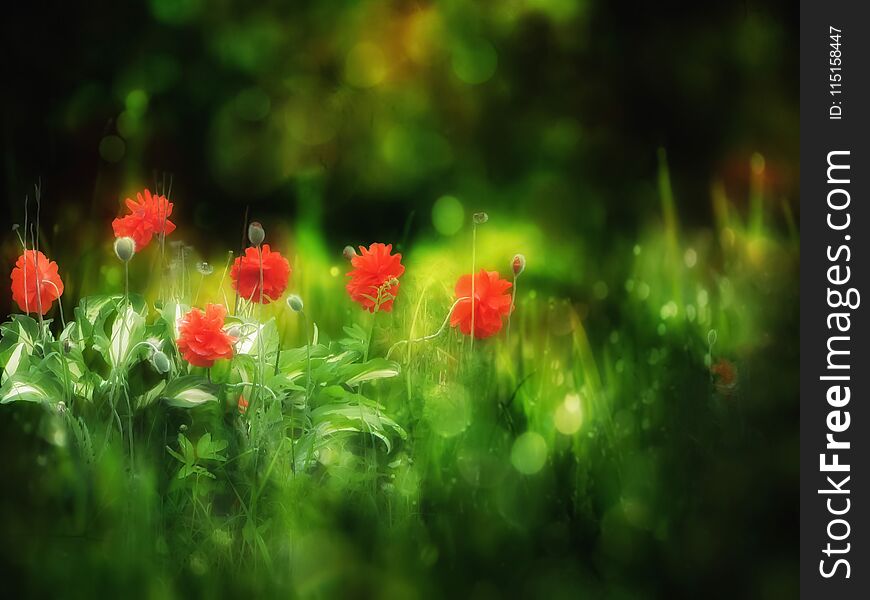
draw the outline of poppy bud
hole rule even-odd
[[[477,212],[473,214],[473,222],[478,225],[486,223],[488,220],[488,214],[485,212]]]
[[[201,275],[206,276],[210,275],[213,271],[213,267],[207,262],[204,261],[197,264],[197,270]]]
[[[114,243],[114,251],[119,260],[123,262],[128,262],[134,256],[136,249],[136,244],[132,237],[117,237]]]
[[[56,406],[56,409],[58,413],[62,414],[66,412],[67,408],[65,402],[61,401],[59,401]]]
[[[65,339],[62,345],[64,354],[69,354],[72,348],[72,344],[69,339]]]
[[[300,296],[294,294],[287,297],[286,302],[289,308],[295,312],[302,312],[304,306],[303,301]]]
[[[264,241],[265,237],[265,232],[263,226],[257,221],[253,221],[255,222],[251,222],[248,228],[248,237],[250,241],[253,246],[259,246]]]
[[[18,230],[20,226],[18,226],[20,225],[16,223],[12,225],[12,231],[14,232]]]
[[[345,259],[349,261],[353,258],[357,256],[356,250],[352,246],[348,245],[344,248],[342,253]]]
[[[526,260],[523,254],[516,254],[513,258],[511,264],[512,269],[515,276],[519,276],[525,269],[526,265]]]
[[[188,427],[186,424],[182,423],[179,427],[179,432],[181,432],[183,433],[187,431]]]
[[[163,374],[167,373],[170,369],[170,362],[167,356],[164,352],[158,350],[153,353],[151,357],[151,362],[154,368],[158,373]]]
[[[237,325],[233,325],[227,329],[227,334],[231,337],[235,338],[239,338],[241,330],[239,326]]]

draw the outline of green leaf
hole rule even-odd
[[[217,401],[218,386],[210,383],[203,377],[196,375],[188,375],[172,380],[166,387],[163,397],[170,406],[189,408],[195,407],[211,401]]]
[[[368,332],[358,324],[342,328],[349,337],[339,340],[339,345],[346,350],[356,352],[359,356],[363,356],[368,345]]]
[[[128,306],[118,315],[113,323],[109,349],[108,361],[111,366],[118,367],[125,364],[134,345],[141,341],[142,334],[145,324],[144,319],[132,306]]]
[[[381,358],[376,358],[364,363],[347,365],[341,369],[341,375],[344,379],[344,383],[351,386],[370,380],[395,377],[399,372],[400,368],[399,363]]]
[[[311,413],[312,422],[318,435],[334,436],[341,433],[362,433],[369,434],[381,440],[384,444],[387,452],[391,452],[392,444],[388,434],[388,429],[403,439],[407,437],[406,432],[398,423],[382,414],[380,406],[355,394],[359,400],[358,404],[354,405],[344,402],[327,404],[314,409]]]
[[[263,325],[254,321],[243,322],[240,327],[241,331],[236,347],[236,353],[240,355],[258,356],[260,351],[260,346],[262,343],[264,354],[266,357],[277,352],[278,344],[278,334],[276,320],[272,318]]]
[[[137,409],[142,409],[152,404],[159,397],[166,387],[166,381],[162,380],[146,392],[135,397]]]
[[[55,402],[61,399],[61,391],[57,382],[51,377],[43,373],[19,373],[12,377],[0,387],[0,404],[22,401],[35,402]]]
[[[26,371],[29,364],[29,354],[27,350],[28,346],[24,341],[17,341],[11,348],[0,355],[0,362],[3,366],[2,376],[0,374],[0,384],[4,383],[13,376],[20,370]]]
[[[211,433],[206,433],[197,441],[196,452],[197,458],[203,460],[211,460],[222,461],[227,460],[220,454],[227,446],[226,440],[212,440]]]

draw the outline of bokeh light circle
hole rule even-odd
[[[569,393],[561,404],[556,409],[554,417],[554,423],[557,430],[564,435],[572,435],[581,429],[583,421],[583,413],[580,395],[573,393]]]
[[[516,470],[525,475],[531,475],[536,473],[541,470],[546,462],[548,449],[546,442],[542,436],[535,432],[526,432],[518,437],[514,443],[511,452],[511,462]]]
[[[432,220],[434,228],[442,235],[449,236],[454,235],[460,231],[463,225],[465,218],[464,208],[461,202],[454,196],[446,195],[437,199],[432,208]]]

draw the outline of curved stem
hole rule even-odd
[[[59,289],[55,283],[49,280],[45,279],[42,282],[42,283],[51,285],[55,290],[57,294],[57,299],[58,299],[60,315],[62,327],[61,328],[62,332],[66,327],[62,305],[61,295]]]
[[[469,297],[463,297],[456,300],[450,308],[444,320],[438,330],[432,334],[431,334],[418,338],[397,341],[393,346],[391,346],[386,355],[386,359],[389,359],[393,351],[401,345],[426,341],[436,338],[444,332],[448,324],[453,312],[460,302],[465,300],[469,300]]]

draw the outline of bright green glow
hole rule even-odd
[[[454,196],[447,195],[439,198],[432,207],[432,220],[434,228],[441,234],[447,236],[452,236],[459,232],[464,223],[465,217],[464,207],[460,201]]]
[[[561,433],[567,435],[572,435],[581,429],[583,421],[583,416],[581,400],[580,396],[575,393],[569,393],[561,404],[557,407],[554,417],[554,423],[557,430]]]
[[[546,461],[547,455],[547,446],[546,442],[542,436],[536,432],[530,431],[521,435],[515,440],[511,452],[511,462],[516,470],[525,475],[531,475],[536,473],[542,469]]]
[[[149,98],[145,91],[140,89],[135,89],[128,93],[125,100],[125,104],[128,111],[134,116],[138,117],[143,115],[148,106]]]
[[[471,416],[470,403],[466,389],[460,384],[452,385],[436,385],[425,395],[424,415],[430,426],[437,434],[443,437],[451,437],[462,433],[470,423]]]

